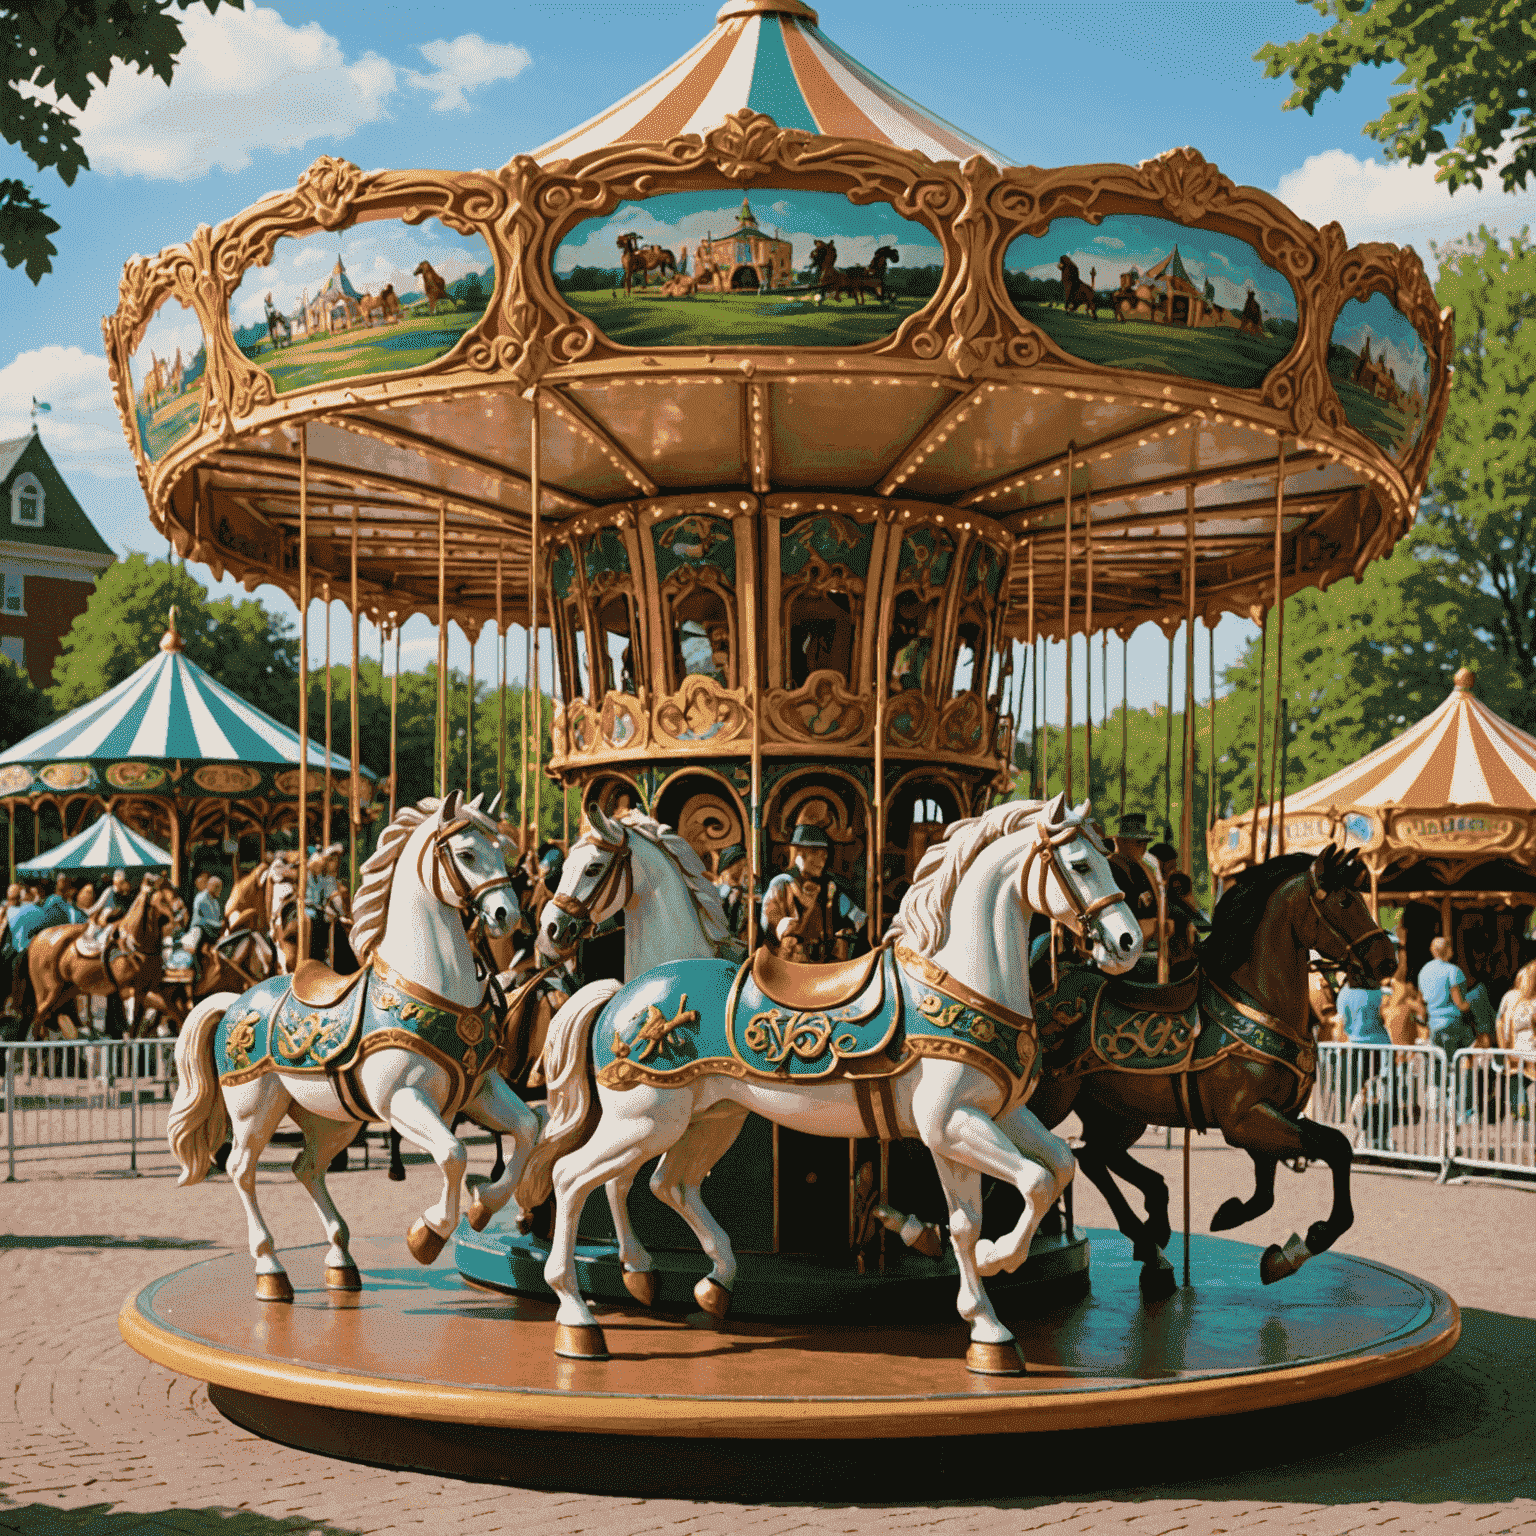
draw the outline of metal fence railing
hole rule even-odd
[[[15,1181],[18,1163],[63,1154],[99,1156],[104,1150],[125,1148],[128,1170],[137,1172],[140,1145],[165,1144],[167,1116],[175,1087],[174,1040],[103,1040],[2,1043],[7,1181]]]
[[[1449,1168],[1473,1168],[1500,1171],[1536,1169],[1536,1057],[1506,1050],[1469,1048],[1457,1052],[1453,1060],[1454,1143],[1449,1156]]]

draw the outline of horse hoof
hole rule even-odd
[[[1211,1219],[1210,1230],[1217,1232],[1233,1229],[1243,1223],[1243,1203],[1235,1197],[1229,1197],[1217,1210]]]
[[[477,1193],[473,1198],[466,1214],[466,1218],[472,1230],[479,1232],[484,1230],[490,1222],[493,1212],[486,1206]]]
[[[412,1257],[421,1265],[430,1265],[438,1258],[446,1244],[446,1239],[428,1227],[423,1219],[418,1218],[407,1233],[407,1244]]]
[[[1016,1341],[997,1343],[973,1341],[968,1347],[965,1363],[967,1370],[975,1374],[990,1376],[1021,1376],[1027,1374],[1026,1364]]]
[[[294,1299],[294,1291],[290,1280],[285,1272],[280,1271],[273,1273],[257,1273],[256,1278],[256,1297],[264,1301],[291,1303]]]
[[[1274,1283],[1295,1273],[1313,1256],[1309,1246],[1294,1232],[1283,1247],[1271,1244],[1265,1251],[1260,1260],[1260,1274],[1262,1283],[1266,1285]]]
[[[1178,1287],[1175,1272],[1167,1260],[1163,1259],[1159,1264],[1143,1266],[1140,1277],[1140,1288],[1145,1302],[1162,1301],[1173,1295]]]
[[[596,1325],[556,1324],[555,1354],[559,1357],[569,1359],[602,1361],[610,1359],[602,1329]]]
[[[694,1298],[703,1312],[718,1322],[723,1321],[729,1310],[731,1302],[731,1292],[712,1277],[706,1276],[697,1283],[693,1291]]]
[[[654,1271],[636,1271],[624,1270],[622,1276],[623,1284],[631,1296],[642,1306],[651,1307],[655,1305],[658,1291],[658,1282]],[[728,1304],[730,1294],[725,1292]]]
[[[326,1266],[324,1272],[325,1284],[328,1290],[354,1292],[362,1290],[362,1282],[360,1274],[355,1265],[348,1264],[343,1266]]]
[[[406,1174],[403,1168],[390,1167],[388,1174],[388,1178],[392,1181],[397,1182],[404,1182],[406,1178]]]

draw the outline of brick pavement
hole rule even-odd
[[[119,1342],[114,1320],[123,1296],[170,1269],[244,1243],[243,1217],[226,1181],[176,1191],[164,1158],[151,1158],[146,1177],[129,1181],[108,1165],[72,1164],[70,1178],[33,1177],[0,1193],[0,1292],[10,1323],[0,1343],[1,1532],[147,1536],[218,1531],[236,1536],[318,1533],[551,1531],[560,1536],[786,1536],[790,1533],[1126,1532],[1126,1536],[1375,1532],[1536,1533],[1536,1192],[1476,1184],[1448,1187],[1384,1173],[1356,1178],[1357,1224],[1339,1246],[1429,1276],[1445,1286],[1464,1307],[1464,1339],[1449,1359],[1408,1381],[1334,1401],[1202,1424],[865,1451],[793,1500],[731,1500],[732,1471],[722,1464],[706,1497],[640,1499],[526,1491],[357,1466],[279,1447],[233,1427],[210,1404],[204,1387],[144,1361]],[[402,1231],[436,1175],[415,1167],[406,1186],[391,1185],[377,1166],[336,1179],[337,1195],[356,1232]],[[1279,1241],[1327,1206],[1327,1175],[1282,1173],[1276,1211],[1240,1236]],[[1222,1197],[1246,1184],[1248,1162],[1207,1137],[1194,1156],[1193,1203],[1197,1231]],[[318,1235],[312,1208],[280,1163],[262,1172],[262,1201],[281,1243],[311,1243]],[[1108,1225],[1100,1198],[1083,1181],[1077,1196],[1080,1223]],[[1177,1153],[1149,1154],[1177,1186]],[[783,1447],[747,1448],[772,1471]]]

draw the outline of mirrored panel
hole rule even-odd
[[[346,231],[279,239],[269,266],[248,269],[230,301],[230,321],[240,351],[267,371],[280,392],[290,392],[351,378],[416,368],[443,356],[484,313],[495,290],[494,260],[480,235],[461,236],[432,219],[416,226],[390,220],[359,224]]]
[[[129,360],[130,384],[140,439],[147,457],[156,461],[195,429],[201,413],[206,354],[202,328],[194,312],[173,300],[165,303],[147,325],[143,339]]]
[[[1330,337],[1329,371],[1348,422],[1398,459],[1403,457],[1417,440],[1424,421],[1429,382],[1429,359],[1423,343],[1412,323],[1381,293],[1363,302],[1351,300],[1344,305]]]
[[[1289,282],[1240,239],[1154,217],[1116,213],[1095,226],[1078,219],[1056,219],[1043,237],[1021,236],[1010,245],[1004,260],[1006,288],[1021,314],[1071,355],[1099,365],[1187,376],[1230,387],[1255,388],[1289,350],[1297,334],[1297,303]]]
[[[902,218],[885,204],[858,206],[839,194],[756,187],[739,199],[729,192],[678,192],[622,204],[609,216],[582,221],[560,243],[554,258],[554,278],[568,302],[618,344],[637,347],[722,345],[855,346],[884,338],[937,291],[944,261],[938,240],[922,225]]]

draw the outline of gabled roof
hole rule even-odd
[[[1007,158],[930,112],[867,70],[820,31],[816,12],[800,0],[727,0],[718,13],[714,30],[676,64],[608,110],[532,153],[541,164],[566,159],[617,143],[665,140],[681,134],[703,134],[720,125],[729,114],[745,108],[771,116],[778,126],[830,136],[857,138],[919,151],[936,160],[965,160],[978,154],[1003,167]]]
[[[174,862],[169,852],[131,829],[108,812],[68,841],[18,866],[18,873],[34,875],[63,870],[94,869],[170,869]]]
[[[107,557],[107,564],[115,557],[56,468],[39,435],[35,431],[21,438],[0,442],[0,542],[85,552]],[[17,477],[25,473],[35,475],[45,495],[42,527],[19,526],[11,521],[11,489]]]

